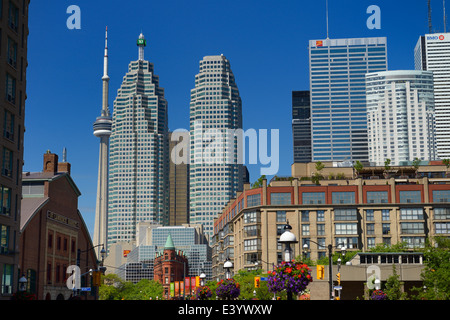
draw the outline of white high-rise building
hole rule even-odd
[[[437,157],[441,159],[450,159],[450,33],[435,34],[428,34],[420,37],[415,47],[414,53],[416,70],[423,70],[432,71],[434,75],[435,116],[436,126],[436,145]]]
[[[168,221],[169,200],[168,165],[169,158],[168,149],[168,105],[164,95],[164,89],[159,86],[159,78],[154,72],[154,65],[144,59],[144,48],[146,44],[145,37],[141,34],[137,42],[139,49],[139,59],[130,63],[114,103],[112,131],[110,145],[109,195],[108,220],[108,245],[121,241],[135,241],[137,222],[151,222],[167,225]]]
[[[190,163],[190,223],[203,224],[205,233],[213,235],[213,219],[218,215],[229,200],[236,196],[237,191],[242,189],[242,164],[237,164],[237,140],[233,137],[230,150],[222,150],[225,142],[221,144],[220,137],[224,137],[226,129],[234,130],[242,127],[242,104],[238,89],[228,61],[224,55],[205,56],[200,62],[200,71],[195,78],[195,88],[191,90],[190,113],[190,134],[191,138]],[[226,151],[230,151],[234,158],[230,161],[226,160]]]
[[[391,159],[391,165],[405,165],[417,158],[421,160],[430,161],[436,158],[434,133],[435,129],[434,112],[433,73],[428,71],[406,70],[407,71],[391,71],[368,73],[366,79],[367,119],[368,128],[369,160],[372,165],[383,166],[386,159]]]

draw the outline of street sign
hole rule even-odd
[[[260,277],[260,281],[266,281],[269,279],[266,277]]]
[[[334,286],[334,289],[337,290],[342,290],[342,286]]]
[[[91,287],[81,287],[81,291],[91,291]]]

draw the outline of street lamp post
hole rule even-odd
[[[27,291],[26,290],[27,282],[28,282],[26,277],[24,276],[26,275],[22,275],[22,276],[19,280],[19,286],[18,291],[23,292]]]
[[[83,251],[82,250],[78,248],[77,251],[77,256],[76,263],[78,268],[80,268],[81,253],[86,253],[86,263],[88,262],[88,258],[87,254],[89,251],[94,249],[100,246],[102,246],[102,248],[100,251],[100,256],[101,258],[99,270],[103,274],[105,273],[106,269],[103,265],[106,254],[106,251],[103,244],[100,244],[90,248]],[[76,294],[79,295],[80,291],[80,289],[77,289]],[[86,274],[90,272],[85,273]]]
[[[231,269],[233,266],[233,264],[229,259],[228,257],[227,260],[225,262],[223,267],[226,271],[226,279],[230,279],[231,277]]]
[[[292,230],[292,227],[290,226],[288,220],[287,223],[284,228],[284,233],[279,237],[281,238],[277,241],[285,245],[284,257],[284,261],[287,262],[291,261],[293,258],[293,251],[291,247],[291,244],[299,243],[298,242],[295,236],[290,230]],[[292,300],[292,294],[293,293],[288,290],[287,291],[287,298],[288,300]]]

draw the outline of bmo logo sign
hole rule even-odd
[[[444,35],[441,35],[437,36],[427,36],[427,40],[441,40],[441,41],[445,39],[445,36]]]

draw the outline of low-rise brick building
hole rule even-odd
[[[90,286],[91,280],[89,270],[98,268],[97,260],[89,233],[78,207],[78,198],[81,194],[70,175],[70,163],[66,162],[58,163],[58,156],[47,151],[44,155],[44,164],[42,172],[23,172],[23,191],[22,208],[21,212],[19,272],[27,278],[27,291],[36,294],[38,300],[70,299],[75,293],[68,288],[66,282],[70,274],[66,273],[69,266],[77,264],[77,250],[81,249],[80,259],[81,287]],[[82,299],[94,299],[95,295],[82,293]]]

